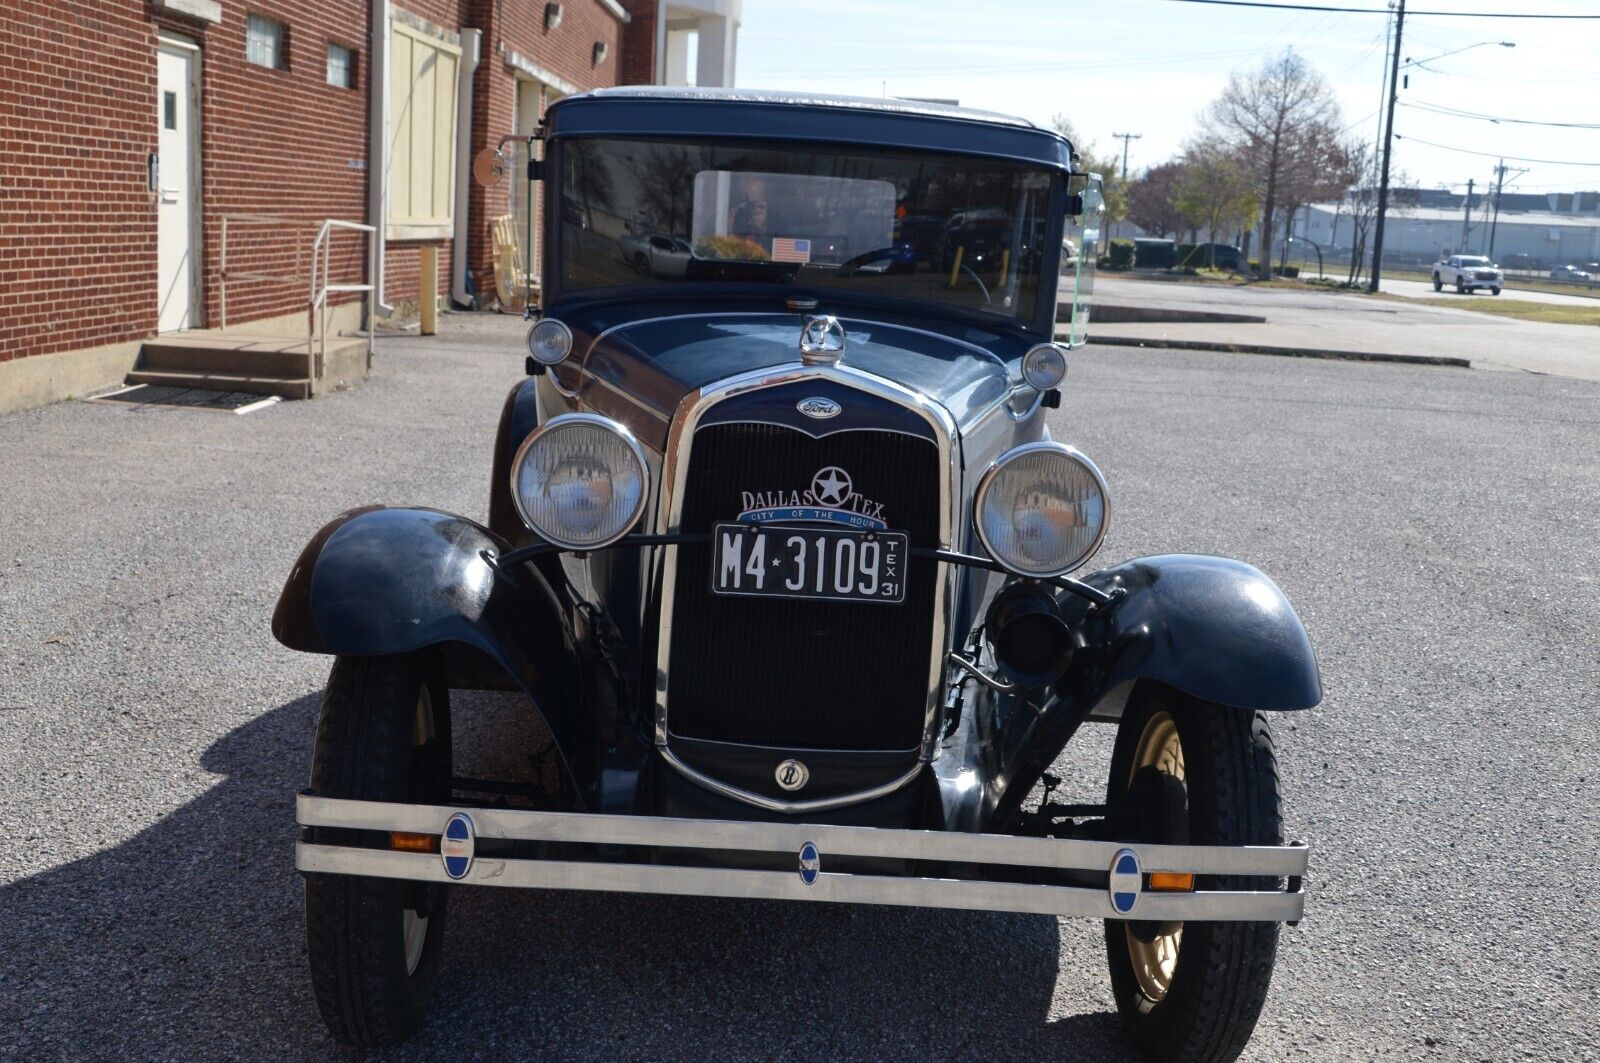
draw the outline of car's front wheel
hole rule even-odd
[[[1115,741],[1106,802],[1113,809],[1122,809],[1124,822],[1137,822],[1138,841],[1208,845],[1281,845],[1281,815],[1272,738],[1264,715],[1189,698],[1167,688],[1147,686],[1129,702]],[[1257,1022],[1271,980],[1279,925],[1265,922],[1156,923],[1107,920],[1105,930],[1110,979],[1122,1023],[1137,1047],[1149,1058],[1162,1061],[1221,1061],[1234,1059],[1244,1048]],[[1198,878],[1199,888],[1229,890],[1269,888],[1255,879],[1236,877]]]
[[[1458,294],[1465,294],[1469,291],[1466,282],[1458,276],[1455,283],[1455,287]]]
[[[391,1044],[404,1039],[420,1022],[435,990],[441,954],[446,897],[443,886],[389,879],[313,873],[305,878],[308,957],[315,996],[324,1019],[337,1040],[363,1048]],[[443,804],[450,798],[451,761],[448,695],[428,657],[410,654],[386,657],[341,657],[335,662],[324,697],[313,759],[311,785],[320,796],[373,801]],[[315,827],[312,839],[338,843],[339,832]]]
[[[1501,287],[1493,287],[1490,289],[1493,296],[1499,296],[1501,292]]]

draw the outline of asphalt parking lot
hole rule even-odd
[[[1307,922],[1284,933],[1274,985],[1247,1059],[1591,1060],[1600,1055],[1596,855],[1600,848],[1600,457],[1600,383],[1523,374],[1091,346],[1077,355],[1053,432],[1093,456],[1111,483],[1114,520],[1099,561],[1178,550],[1244,557],[1274,576],[1299,608],[1320,654],[1327,699],[1319,709],[1276,719],[1290,834],[1314,845]],[[325,660],[293,654],[271,640],[267,618],[302,542],[327,518],[357,503],[422,503],[481,517],[486,509],[491,435],[504,393],[521,372],[516,321],[447,316],[441,337],[388,340],[372,380],[354,391],[244,415],[69,403],[0,419],[0,950],[0,1057],[343,1059],[322,1028],[305,971],[299,879],[292,868],[293,793],[305,780]],[[392,1058],[751,1059],[1126,1059],[1104,974],[1100,926],[1039,917],[627,896],[456,891],[440,1000],[427,1028]],[[510,697],[458,697],[456,742],[469,767],[516,764],[523,724]],[[1110,733],[1097,729],[1058,766],[1086,798],[1102,789]]]

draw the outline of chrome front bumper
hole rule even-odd
[[[298,842],[295,866],[303,873],[326,873],[474,885],[857,903],[1158,921],[1299,921],[1304,907],[1303,879],[1310,850],[1304,845],[1227,847],[1106,842],[779,822],[748,822],[430,806],[322,798],[303,791],[297,801],[297,820],[302,827],[335,828],[435,836],[432,853]],[[1248,876],[1287,880],[1287,888],[1259,891],[1154,891],[1149,886],[1150,872]],[[959,878],[831,872],[826,867],[832,857],[903,859],[932,865],[957,864],[974,874]],[[602,847],[602,858],[584,861],[478,856],[476,847],[484,841],[543,842]],[[1101,873],[1108,883],[1102,887],[1031,884],[982,877],[996,867]],[[794,871],[703,866],[721,854],[795,854]],[[660,862],[660,849],[700,850],[697,867]]]

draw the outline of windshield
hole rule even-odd
[[[1047,240],[1052,170],[1020,164],[904,151],[823,150],[732,141],[698,144],[669,141],[581,139],[562,143],[559,230],[562,284],[567,291],[656,283],[765,282],[845,289],[969,308],[1006,317],[1032,319],[1037,311]]]
[[[1459,259],[1460,264],[1464,266],[1486,266],[1490,264],[1489,258],[1474,256],[1464,256]]]

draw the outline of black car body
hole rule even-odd
[[[1062,248],[1096,243],[1099,179],[1074,172],[1071,144],[1020,120],[948,108],[843,98],[633,89],[566,97],[551,108],[542,131],[546,192],[589,223],[546,212],[543,315],[530,330],[529,376],[510,389],[494,448],[488,522],[418,507],[352,509],[320,531],[295,565],[273,621],[276,637],[293,648],[337,655],[311,788],[299,800],[318,1000],[335,1031],[353,1042],[392,1040],[417,1020],[437,953],[444,884],[467,883],[980,908],[1106,918],[1113,974],[1135,1034],[1156,1055],[1172,1029],[1221,1029],[1240,1046],[1253,1025],[1277,922],[1300,917],[1306,848],[1282,843],[1274,788],[1238,817],[1188,810],[1185,786],[1211,787],[1199,743],[1211,728],[1244,735],[1239,779],[1271,766],[1249,737],[1262,709],[1308,709],[1321,695],[1306,633],[1277,586],[1243,562],[1181,554],[1136,559],[1072,579],[1105,533],[1106,483],[1085,456],[1050,439],[1043,412],[1059,404],[1068,346],[1082,342],[1094,262],[1085,254],[1060,278]],[[553,736],[565,781],[558,801],[511,780],[462,780],[450,771],[447,691],[474,686],[520,690]],[[1050,767],[1081,724],[1124,721],[1105,806],[1055,803]],[[1195,935],[1248,935],[1250,974],[1174,970],[1160,949]],[[694,248],[683,278],[638,269],[612,234],[645,213],[652,231]],[[392,1024],[365,1024],[359,977],[383,969]],[[1200,1021],[1241,976],[1254,986],[1222,1027]],[[365,960],[314,945],[359,930],[381,940]],[[941,237],[940,261],[907,250],[908,219]],[[1066,343],[1056,343],[1058,283],[1072,318]]]

